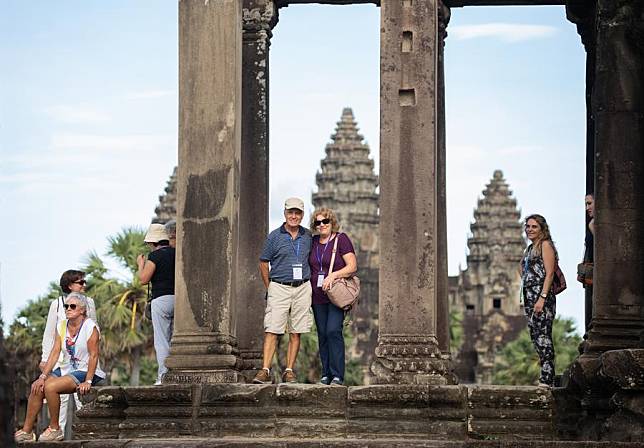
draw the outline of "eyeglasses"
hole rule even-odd
[[[86,284],[86,280],[82,279],[82,280],[75,281],[72,283],[77,284],[84,285]]]
[[[77,308],[77,304],[71,303],[73,304],[64,304],[63,306],[65,310],[69,309],[74,310]]]
[[[319,220],[315,220],[314,223],[314,224],[316,227],[322,225],[322,224],[327,225],[332,221],[328,218],[324,218],[326,219]]]

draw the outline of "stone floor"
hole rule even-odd
[[[508,441],[478,440],[456,441],[419,440],[397,439],[365,440],[355,439],[330,439],[322,441],[289,439],[262,439],[234,438],[220,439],[187,438],[183,439],[164,439],[151,440],[131,439],[109,440],[82,440],[65,442],[33,443],[26,443],[18,444],[18,448],[172,448],[176,447],[187,448],[207,448],[232,447],[236,448],[251,447],[280,448],[334,448],[338,447],[359,448],[365,447],[386,448],[520,448],[641,448],[644,443],[596,442],[546,441]]]

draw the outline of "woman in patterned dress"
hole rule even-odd
[[[525,219],[525,231],[527,237],[531,242],[525,251],[521,265],[522,283],[524,302],[524,309],[532,342],[539,357],[541,369],[539,385],[551,387],[554,385],[555,369],[555,356],[552,338],[552,328],[556,312],[556,299],[551,287],[553,283],[557,260],[557,253],[551,237],[548,225],[544,217],[533,213]]]

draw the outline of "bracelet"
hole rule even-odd
[[[47,375],[43,373],[41,373],[39,377],[39,379],[41,379],[45,380],[47,377]]]

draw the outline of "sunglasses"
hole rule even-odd
[[[326,219],[319,220],[315,220],[314,223],[315,226],[319,226],[322,224],[326,225],[330,223],[332,221],[328,218],[324,218]]]
[[[71,303],[73,304],[64,304],[63,306],[65,310],[69,309],[74,310],[77,308],[77,304]]]
[[[83,279],[83,280],[74,281],[73,283],[76,284],[84,285],[86,284],[86,280]]]

